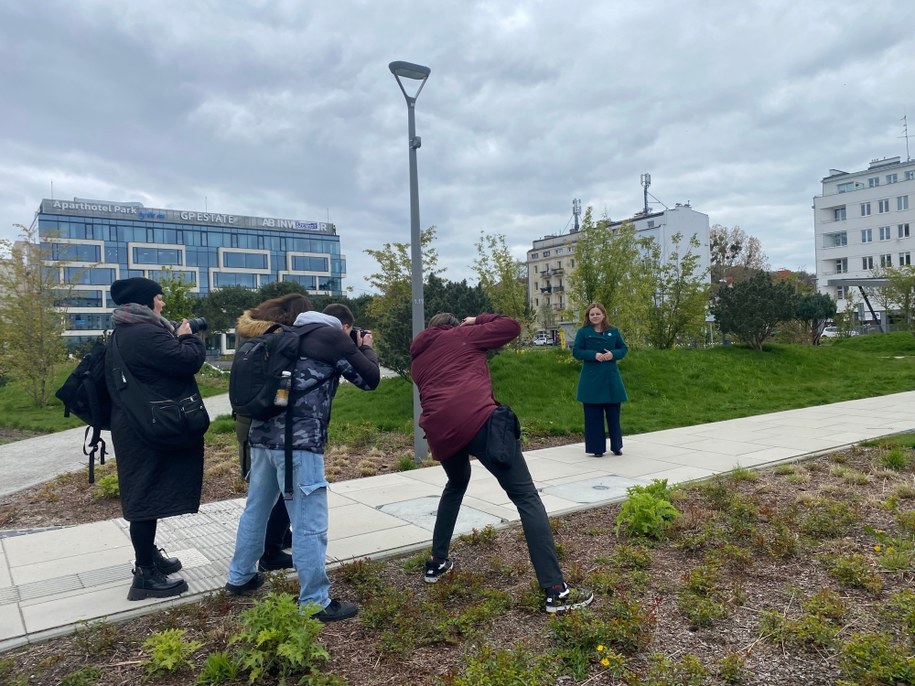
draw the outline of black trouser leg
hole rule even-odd
[[[585,452],[591,454],[602,454],[606,452],[605,405],[585,403],[583,403],[584,417]]]
[[[284,540],[289,529],[290,525],[290,519],[285,504],[285,502],[281,494],[271,512],[267,523],[267,527],[265,537],[265,547],[264,554],[267,555],[280,551],[285,547]]]
[[[439,503],[433,534],[432,545],[432,555],[443,559],[448,557],[450,545],[463,497],[465,493],[470,480],[471,470],[468,454],[465,450],[440,462],[448,478]]]
[[[137,567],[149,567],[154,565],[153,552],[155,549],[155,538],[157,526],[157,520],[152,520],[134,521],[130,522],[129,534],[135,551],[135,558]]]
[[[616,452],[622,451],[623,444],[622,439],[622,433],[620,421],[620,415],[621,403],[613,403],[605,406],[606,410],[607,423],[610,440],[611,451]]]

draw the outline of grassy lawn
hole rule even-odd
[[[760,353],[738,345],[704,349],[634,350],[619,365],[631,400],[622,408],[623,433],[632,434],[911,390],[915,376],[915,337],[907,332],[846,338],[816,348],[803,345],[771,345]],[[497,399],[514,407],[528,435],[580,435],[582,431],[582,409],[575,396],[580,365],[567,350],[528,348],[518,350],[506,349],[490,361]],[[332,438],[382,432],[410,433],[412,424],[412,390],[402,378],[384,379],[376,391],[368,394],[343,384],[335,401],[331,430]],[[22,388],[13,382],[0,387],[0,427],[50,432],[81,425],[77,419],[64,419],[61,404],[54,398],[47,407],[33,408]],[[198,375],[204,397],[226,391],[227,379],[212,372]],[[60,369],[56,388],[71,370]]]

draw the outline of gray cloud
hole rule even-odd
[[[689,201],[715,223],[735,225],[760,238],[773,266],[814,270],[811,202],[829,168],[859,169],[874,157],[905,155],[901,118],[911,100],[914,5],[900,0],[858,6],[821,2],[587,2],[437,3],[434,8],[404,2],[179,2],[125,3],[108,0],[26,3],[0,0],[0,88],[0,235],[13,237],[12,223],[28,223],[53,182],[55,195],[137,200],[153,206],[336,221],[348,262],[348,285],[362,292],[375,263],[362,250],[409,239],[406,107],[386,64],[396,58],[429,65],[433,72],[417,104],[421,222],[438,226],[438,250],[448,278],[472,280],[473,244],[481,231],[503,234],[519,258],[536,238],[567,229],[573,196],[618,220],[641,208],[640,173],[652,172],[652,194],[668,205]]]

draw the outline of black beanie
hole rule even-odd
[[[153,309],[155,296],[163,293],[162,287],[155,281],[142,277],[135,277],[126,279],[116,280],[111,287],[111,294],[115,304],[120,305],[128,303],[136,303]]]

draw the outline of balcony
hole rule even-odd
[[[553,289],[550,285],[545,287],[541,287],[540,290],[541,294],[547,294],[552,293]]]

